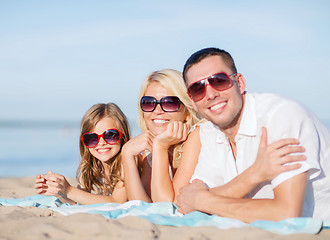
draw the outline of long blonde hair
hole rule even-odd
[[[194,110],[190,101],[182,75],[179,71],[171,69],[165,69],[163,70],[155,71],[149,74],[145,79],[141,87],[139,100],[138,107],[138,124],[141,130],[143,131],[147,130],[147,128],[143,113],[140,107],[140,99],[144,96],[147,89],[151,83],[156,82],[160,84],[168,91],[174,96],[177,96],[183,104],[185,113],[187,117],[186,119],[186,123],[189,129],[201,119],[200,115]],[[173,167],[177,168],[181,154],[182,150],[181,143],[174,145],[173,158]]]
[[[77,179],[80,186],[89,192],[95,192],[101,194],[107,195],[111,194],[118,181],[123,181],[122,177],[121,148],[120,150],[117,155],[112,158],[111,161],[109,173],[104,174],[105,170],[101,161],[94,157],[83,143],[81,138],[84,133],[92,131],[98,122],[104,118],[110,118],[118,122],[121,129],[118,129],[122,132],[121,141],[121,147],[131,138],[128,121],[124,114],[116,104],[112,103],[100,103],[92,106],[85,114],[81,121],[80,141],[79,143],[81,159],[77,171]]]

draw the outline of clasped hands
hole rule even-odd
[[[36,176],[35,183],[36,192],[39,194],[49,196],[55,196],[59,195],[63,197],[66,197],[69,190],[71,186],[64,176],[57,174],[56,174],[49,170],[47,174],[41,174]]]

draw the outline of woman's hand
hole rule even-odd
[[[135,156],[141,153],[142,151],[147,150],[151,152],[152,150],[153,141],[154,137],[149,130],[145,131],[139,135],[135,137],[123,145],[122,151],[123,155],[128,156]]]
[[[288,163],[297,162],[306,160],[306,156],[296,153],[301,153],[305,152],[305,148],[299,145],[299,140],[295,139],[282,139],[268,145],[267,142],[267,131],[265,127],[263,127],[260,142],[259,148],[257,156],[255,163],[251,166],[255,171],[258,177],[260,182],[268,181],[272,180],[281,173],[297,169],[301,167],[301,163],[290,164],[286,164]],[[290,155],[294,153],[296,155]]]
[[[187,124],[184,123],[180,121],[176,121],[174,122],[170,122],[167,126],[166,130],[160,134],[156,136],[154,140],[154,144],[158,144],[161,148],[167,149],[173,145],[185,141],[187,137],[188,133],[188,129]]]

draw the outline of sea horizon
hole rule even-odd
[[[13,121],[7,120],[0,120],[0,130],[2,137],[0,140],[1,149],[0,154],[0,177],[19,177],[34,176],[38,174],[45,174],[49,170],[68,177],[75,177],[77,168],[79,163],[79,135],[80,121],[34,121],[30,120],[26,121],[17,120]],[[129,119],[129,123],[131,128],[132,137],[137,136],[140,132],[135,119]],[[327,127],[330,132],[330,119],[320,121]]]

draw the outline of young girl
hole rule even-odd
[[[70,185],[64,176],[50,172],[46,175],[37,175],[35,187],[38,194],[58,197],[62,202],[66,202],[72,204],[88,204],[108,202],[115,202],[122,203],[127,201],[126,191],[124,185],[121,157],[121,150],[123,145],[130,140],[130,133],[127,119],[123,113],[116,104],[112,103],[106,104],[96,104],[89,109],[84,116],[81,122],[80,142],[79,143],[81,159],[77,172],[78,187],[74,187]]]

